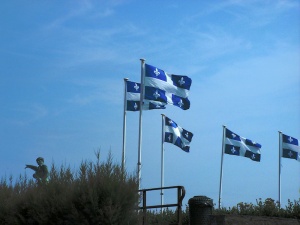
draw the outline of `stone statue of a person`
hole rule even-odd
[[[33,176],[39,184],[40,183],[46,183],[48,180],[48,176],[49,174],[47,166],[44,163],[44,158],[40,157],[39,156],[36,160],[38,166],[28,165],[26,165],[25,169],[28,168],[29,168],[35,171],[35,174],[34,172]]]

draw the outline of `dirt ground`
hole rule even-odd
[[[214,225],[261,225],[300,225],[300,220],[295,219],[291,219],[274,217],[253,216],[246,216],[230,215],[226,215],[225,218],[225,224],[220,223],[222,224],[216,222],[211,224]]]

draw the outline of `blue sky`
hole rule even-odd
[[[94,151],[100,149],[104,161],[110,149],[116,163],[121,163],[123,116],[124,78],[128,77],[132,81],[140,82],[140,58],[145,58],[147,63],[171,73],[189,76],[193,81],[190,93],[191,108],[186,111],[169,105],[165,110],[147,111],[143,112],[142,169],[142,188],[160,187],[161,117],[163,113],[194,134],[189,154],[165,142],[165,186],[182,185],[187,189],[184,204],[195,195],[205,195],[218,202],[222,139],[222,125],[242,136],[262,144],[260,164],[246,158],[224,155],[223,174],[223,206],[232,206],[240,202],[253,202],[260,198],[278,199],[278,130],[300,139],[300,2],[291,0],[261,1],[234,0],[222,1],[150,1],[121,0],[103,1],[84,0],[80,1],[1,1],[0,14],[0,100],[1,104],[0,117],[0,165],[1,177],[13,175],[16,180],[20,173],[32,176],[32,171],[24,170],[25,164],[34,164],[37,157],[44,156],[46,165],[69,165],[75,170],[82,160],[95,160]],[[300,165],[296,160],[282,159],[282,202],[286,203],[288,199],[300,199]],[[128,171],[134,173],[137,165],[138,133],[138,112],[128,112],[127,119],[126,166]],[[172,202],[175,195],[166,193],[165,202]],[[151,201],[159,203],[159,193]]]

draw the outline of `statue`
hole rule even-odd
[[[47,166],[44,163],[44,158],[40,157],[39,156],[36,160],[38,166],[28,165],[26,165],[25,169],[28,168],[29,168],[35,171],[34,175],[33,173],[33,178],[35,178],[38,184],[39,183],[46,183],[48,180],[48,175],[49,175]]]

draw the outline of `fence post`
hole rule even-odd
[[[181,200],[182,192],[182,187],[178,187],[177,190],[178,194],[177,203],[178,203],[177,210],[178,208],[177,218],[178,224],[181,225],[182,223],[182,198]]]
[[[143,193],[143,225],[145,225],[147,220],[146,217],[147,213],[146,204],[147,206],[146,201],[146,190],[144,190]]]

